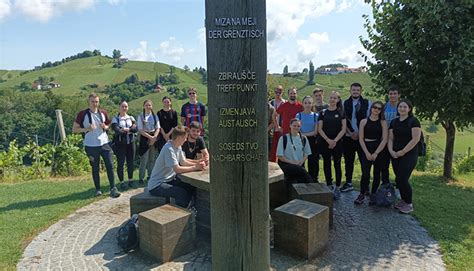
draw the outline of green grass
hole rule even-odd
[[[87,176],[78,178],[52,179],[45,181],[37,180],[28,182],[11,184],[0,184],[0,242],[2,246],[0,253],[0,269],[14,270],[24,248],[37,234],[75,210],[96,200],[92,183]],[[457,180],[451,183],[444,182],[442,178],[431,174],[415,172],[411,180],[413,186],[415,211],[414,215],[428,231],[430,235],[439,242],[444,260],[449,270],[468,270],[474,266],[474,173],[457,176]],[[359,189],[360,166],[356,164],[354,170],[354,186]],[[322,163],[321,165],[320,176],[322,177]]]
[[[469,127],[470,130],[460,131],[456,131],[456,134],[454,148],[454,152],[457,154],[467,155],[467,151],[470,146],[471,150],[471,155],[474,150],[474,133],[469,131],[474,128]],[[438,131],[435,133],[425,133],[430,136],[430,140],[437,145],[433,148],[436,150],[441,151],[440,148],[444,150],[446,142],[446,134],[444,129],[440,125]]]
[[[93,196],[95,191],[92,182],[86,177],[73,179],[41,181],[37,180],[23,183],[9,184],[0,184],[0,244],[2,244],[0,251],[0,270],[9,269],[14,270],[18,261],[21,257],[24,247],[40,232],[75,210],[96,200]]]
[[[447,183],[440,177],[430,174],[417,174],[411,180],[414,193],[413,197],[415,210],[414,215],[428,231],[430,235],[439,242],[443,256],[443,259],[449,270],[473,270],[474,266],[474,174],[458,176],[456,181],[451,183]]]

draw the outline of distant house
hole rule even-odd
[[[36,90],[40,90],[42,89],[42,85],[36,82],[33,82],[31,88]]]
[[[127,61],[128,63],[128,58],[122,58],[122,57],[118,59],[117,62],[119,65],[122,65],[126,63]]]
[[[316,72],[316,73],[321,74],[332,75],[341,74],[352,73],[356,73],[367,72],[367,67],[363,66],[356,68],[341,67],[333,68],[329,68],[327,67],[323,69],[318,69]]]

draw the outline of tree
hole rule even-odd
[[[427,1],[422,5],[406,0],[397,0],[372,4],[374,23],[364,14],[365,21],[364,25],[368,33],[368,39],[360,38],[364,48],[373,54],[374,60],[368,60],[366,55],[360,53],[365,59],[369,67],[369,73],[378,87],[375,91],[380,95],[385,95],[387,87],[391,84],[398,84],[401,89],[401,94],[412,101],[415,106],[416,115],[423,119],[433,120],[437,123],[441,123],[446,132],[446,144],[445,148],[443,176],[448,179],[452,178],[452,170],[454,146],[456,128],[461,129],[473,123],[474,119],[474,93],[472,83],[474,48],[474,32],[472,28],[474,24],[474,3],[468,2],[461,5],[451,1]]]
[[[311,60],[309,63],[309,68],[308,77],[309,79],[307,83],[309,85],[313,85],[315,84],[314,80],[315,72],[314,66]]]
[[[115,59],[119,59],[122,55],[120,50],[116,49],[114,49],[113,52],[112,56],[114,60]]]
[[[93,55],[96,56],[101,56],[101,54],[100,50],[96,49],[93,51]]]
[[[308,68],[304,68],[302,71],[303,76],[304,75],[308,75]]]
[[[137,74],[135,74],[137,73],[133,74],[124,80],[124,83],[129,84],[134,84],[139,82],[139,78]]]
[[[288,73],[288,65],[285,65],[283,71],[283,75],[287,75]]]
[[[175,73],[176,68],[175,67],[170,65],[169,68],[169,72],[171,75]]]
[[[184,64],[184,69],[185,73],[189,71],[190,71],[190,70],[189,66],[185,65]]]

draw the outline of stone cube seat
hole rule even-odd
[[[130,217],[134,214],[139,214],[142,212],[158,207],[170,202],[169,198],[153,196],[148,191],[146,187],[143,192],[132,196],[131,198],[130,196]]]
[[[195,219],[191,212],[183,208],[171,204],[167,204],[162,206],[140,213],[138,218],[139,236],[139,246],[141,251],[145,254],[160,262],[168,262],[176,258],[186,254],[194,250],[196,234],[196,230]]]
[[[293,255],[309,259],[317,255],[327,244],[329,232],[329,211],[327,206],[297,199],[294,199],[286,204],[275,209],[272,214],[274,226],[274,243],[276,248]]]
[[[299,199],[319,204],[329,207],[329,221],[331,228],[333,225],[333,213],[334,203],[333,194],[331,190],[325,184],[321,183],[296,183],[292,185],[290,195],[291,199]]]

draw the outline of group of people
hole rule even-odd
[[[350,87],[350,97],[343,102],[338,91],[331,91],[328,102],[324,102],[324,91],[317,87],[310,96],[303,97],[302,102],[297,101],[297,88],[287,90],[288,100],[283,99],[283,86],[275,87],[275,98],[268,103],[269,119],[267,130],[269,137],[269,160],[278,163],[284,173],[288,185],[297,182],[319,182],[319,158],[323,158],[323,167],[326,183],[334,193],[334,198],[339,199],[340,193],[353,190],[352,180],[356,153],[360,162],[362,174],[359,194],[353,203],[362,204],[368,197],[370,205],[375,203],[375,194],[381,182],[389,184],[389,166],[391,160],[395,176],[395,181],[402,199],[394,206],[404,213],[413,212],[412,191],[409,180],[418,158],[417,144],[421,135],[421,124],[413,115],[413,106],[409,100],[400,100],[400,89],[394,85],[388,89],[389,102],[385,103],[378,101],[372,102],[362,96],[362,85],[354,82]],[[209,162],[209,154],[202,136],[206,110],[205,106],[197,100],[197,89],[188,88],[189,101],[182,106],[180,115],[182,126],[178,126],[178,114],[172,107],[172,100],[166,96],[162,99],[163,108],[155,115],[152,100],[144,100],[143,111],[135,118],[128,114],[128,104],[123,100],[119,105],[119,112],[111,118],[105,110],[99,108],[99,96],[94,93],[89,95],[89,108],[79,112],[73,125],[73,132],[84,134],[84,146],[92,168],[92,174],[97,196],[101,195],[99,168],[101,156],[104,161],[110,186],[110,197],[117,197],[121,195],[115,183],[113,165],[113,154],[117,156],[117,172],[121,190],[133,186],[133,165],[135,153],[140,156],[139,183],[143,185],[147,174],[149,192],[155,196],[173,197],[178,205],[189,208],[195,189],[180,180],[177,174],[207,169]],[[342,185],[341,161],[344,156],[346,182]],[[113,140],[109,143],[108,130],[114,131]],[[373,186],[369,189],[372,166],[373,170]],[[127,183],[124,176],[125,162],[127,166]],[[335,171],[335,185],[333,184],[332,167]]]
[[[340,193],[354,190],[352,183],[355,158],[357,154],[361,167],[360,193],[353,203],[362,204],[368,197],[370,206],[375,204],[375,194],[381,183],[389,183],[389,167],[391,161],[395,176],[396,185],[400,192],[401,200],[394,205],[401,213],[409,213],[413,211],[412,194],[409,178],[416,165],[418,157],[417,145],[421,135],[421,125],[417,118],[413,116],[413,104],[408,100],[400,98],[400,89],[396,86],[391,86],[388,90],[389,101],[385,103],[378,101],[372,102],[362,96],[362,85],[354,82],[350,87],[350,97],[343,102],[338,91],[331,91],[327,104],[323,101],[323,89],[316,88],[311,96],[304,96],[301,103],[297,99],[297,88],[290,88],[287,93],[288,100],[283,99],[283,86],[275,87],[275,98],[268,103],[268,108],[271,118],[268,123],[269,145],[269,160],[278,163],[284,173],[288,184],[296,182],[319,182],[319,160],[322,156],[326,183],[334,193],[334,198],[339,199]],[[341,162],[344,156],[346,182],[342,186],[342,175]],[[372,186],[369,190],[372,166],[373,168],[373,179]],[[332,165],[335,171],[335,185],[333,184]],[[304,164],[307,160],[307,170]]]
[[[93,93],[88,96],[89,107],[79,112],[74,122],[72,132],[83,134],[83,144],[92,168],[92,176],[96,191],[96,196],[102,195],[99,171],[101,156],[104,162],[110,186],[110,196],[114,198],[119,197],[120,193],[115,182],[113,166],[113,155],[117,156],[117,174],[120,184],[120,191],[135,186],[133,180],[135,152],[140,156],[139,175],[139,185],[145,185],[145,176],[148,177],[148,189],[151,194],[158,196],[168,197],[172,196],[177,204],[187,208],[194,192],[193,187],[182,182],[176,174],[206,169],[209,161],[209,155],[203,137],[203,124],[206,114],[205,106],[197,100],[197,91],[194,87],[188,89],[189,101],[182,106],[180,115],[182,125],[178,125],[178,114],[172,107],[172,99],[166,96],[162,98],[163,108],[155,114],[151,100],[145,100],[143,104],[143,111],[135,118],[128,114],[128,102],[122,101],[119,105],[119,112],[111,118],[105,110],[99,108],[99,96]],[[108,130],[113,130],[113,138],[109,143]],[[126,162],[127,168],[127,182],[125,182],[124,169]]]

